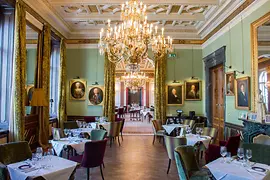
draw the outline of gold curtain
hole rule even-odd
[[[105,54],[105,62],[104,69],[105,73],[104,78],[104,88],[105,86],[104,98],[103,115],[106,117],[108,117],[108,120],[112,122],[115,121],[115,68],[116,68],[115,64],[110,61],[109,62],[108,56],[109,55]]]
[[[13,68],[14,76],[14,120],[12,125],[12,130],[11,134],[13,135],[12,139],[15,141],[23,141],[25,140],[24,136],[25,116],[25,99],[26,65],[26,13],[25,8],[21,1],[17,1],[16,3],[15,12],[15,19],[14,42],[14,70]]]
[[[167,58],[167,54],[166,54],[162,56],[155,54],[155,77],[154,81],[155,89],[154,93],[155,101],[155,119],[163,120],[162,121],[164,124],[166,121],[166,79],[166,74]]]
[[[47,100],[49,105],[49,101],[50,91],[49,93],[50,87],[50,66],[51,46],[51,29],[48,25],[44,25],[43,30],[43,35],[42,52],[41,77],[42,87],[45,93],[46,100]],[[49,107],[47,106],[45,107],[41,107],[41,113],[39,113],[40,117],[39,118],[39,141],[41,146],[43,147],[47,147],[48,143],[49,131]]]
[[[67,120],[66,102],[66,45],[64,39],[61,39],[60,50],[60,76],[59,93],[59,112],[58,116],[60,124],[60,127],[63,127],[63,122]]]

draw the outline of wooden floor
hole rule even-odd
[[[169,175],[166,174],[167,167],[168,163],[168,159],[166,150],[164,146],[160,142],[156,141],[155,145],[152,145],[152,136],[129,135],[131,136],[124,136],[124,140],[121,144],[121,147],[118,146],[116,142],[111,148],[107,144],[106,151],[104,161],[105,164],[104,175],[105,180],[170,180],[179,180],[176,167],[174,160],[172,163],[171,168]],[[86,169],[82,168],[78,168],[76,174],[76,180],[82,180],[87,179],[86,173]],[[102,180],[100,173],[99,168],[93,168],[91,171],[91,180]]]

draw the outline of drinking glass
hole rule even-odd
[[[250,160],[252,157],[252,150],[251,149],[247,149],[246,152],[246,157],[248,160],[248,165],[250,165]]]
[[[67,137],[69,133],[68,129],[64,129],[64,133],[65,137]]]
[[[203,133],[203,128],[200,128],[200,137]]]
[[[244,149],[242,148],[238,148],[237,155],[239,159],[243,159],[244,155]]]
[[[196,127],[196,134],[199,135],[200,131],[199,127]]]
[[[226,159],[227,163],[230,163],[232,161],[231,152],[227,152]]]
[[[42,147],[37,147],[36,152],[36,157],[40,160],[41,159],[43,154],[43,150]]]
[[[225,157],[227,154],[227,148],[225,146],[221,146],[220,149],[220,153],[223,158],[224,163],[225,161]]]

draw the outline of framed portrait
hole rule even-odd
[[[235,91],[234,93],[235,90],[234,85],[235,85],[234,80],[235,82],[234,73],[235,72],[230,72],[225,74],[226,91],[226,96],[233,96],[235,95]]]
[[[195,80],[191,80],[193,81],[185,81],[185,100],[190,101],[200,101],[201,99],[202,94],[201,91],[201,81]]]
[[[28,106],[30,106],[30,102],[31,102],[34,89],[34,84],[30,84],[26,86],[26,100],[25,104]]]
[[[89,86],[88,89],[89,89],[88,94],[89,105],[103,105],[104,101],[104,88],[101,86]]]
[[[73,79],[71,80],[70,81],[70,100],[85,100],[86,98],[86,80],[80,79]]]
[[[236,79],[235,84],[235,103],[236,109],[250,110],[250,102],[251,101],[250,96],[250,77],[244,77]]]
[[[166,91],[167,97],[167,105],[183,105],[184,99],[183,85],[167,85]]]

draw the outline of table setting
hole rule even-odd
[[[249,149],[244,150],[243,148],[238,148],[237,155],[232,157],[230,152],[227,152],[227,148],[225,146],[221,146],[220,149],[220,153],[222,157],[214,161],[213,161],[206,165],[213,175],[217,180],[229,180],[233,179],[242,180],[260,180],[270,176],[270,166],[268,165],[249,161],[252,157],[252,151]]]
[[[11,180],[24,180],[28,178],[33,179],[40,176],[47,180],[67,180],[71,176],[77,165],[77,163],[60,157],[54,156],[54,152],[53,149],[49,149],[47,153],[46,151],[43,156],[42,148],[38,147],[36,152],[38,153],[32,153],[32,158],[27,160],[7,165],[8,170],[11,178]]]
[[[162,125],[162,126],[167,133],[170,134],[171,134],[171,131],[172,133],[175,129],[180,128],[181,128],[180,133],[179,135],[182,136],[184,132],[182,131],[186,128],[190,126],[187,125],[179,124],[169,124],[165,125]]]

